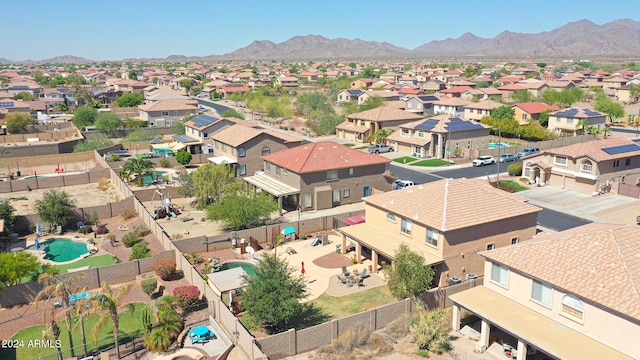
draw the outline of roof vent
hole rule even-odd
[[[388,202],[393,205],[394,203],[394,199],[392,199]]]
[[[414,215],[414,219],[418,220],[419,218],[419,214],[415,214],[417,215]]]

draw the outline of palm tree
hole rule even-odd
[[[78,321],[75,326],[80,326],[84,353],[82,354],[86,357],[88,354],[86,335],[85,326],[84,321],[87,316],[96,312],[97,310],[97,302],[95,298],[86,298],[78,301],[76,305],[74,315],[78,316]]]
[[[580,119],[576,125],[576,129],[581,129],[581,133],[584,138],[585,129],[590,125],[590,124],[588,120],[586,119]]]
[[[55,320],[55,315],[54,310],[55,308],[52,304],[50,314],[47,319],[46,311],[43,312],[43,320],[44,326],[42,334],[43,339],[48,340],[53,338],[56,344],[59,340],[60,330]],[[58,359],[60,360],[64,359],[62,352],[62,347],[56,346],[58,354]]]
[[[393,133],[393,130],[392,130],[388,128],[382,128],[377,131],[374,135],[375,138],[377,143],[385,143],[387,138]]]
[[[52,275],[47,273],[43,273],[38,278],[39,283],[45,284],[45,286],[37,295],[35,299],[37,308],[38,301],[44,300],[49,302],[53,299],[59,299],[62,306],[69,337],[69,342],[71,350],[71,357],[75,356],[74,351],[73,336],[72,338],[73,322],[72,320],[74,308],[70,303],[69,297],[79,292],[80,288],[75,284],[82,278],[86,277],[86,273],[76,273],[65,280],[61,280]],[[55,307],[52,303],[51,307]],[[51,325],[51,330],[54,330]],[[54,321],[52,317],[51,321]]]
[[[169,347],[171,343],[169,336],[165,332],[158,328],[154,330],[150,333],[144,338],[144,345],[146,349],[150,351],[161,352],[166,351]]]
[[[144,341],[144,345],[147,350],[159,352],[166,351],[172,342],[180,333],[183,329],[184,325],[181,315],[176,311],[174,298],[171,296],[165,296],[157,303],[155,307],[151,306],[145,307],[143,317],[147,317],[146,322],[150,324],[145,329],[146,333]],[[154,325],[151,324],[153,322],[157,323]],[[156,328],[152,330],[153,326]]]
[[[133,303],[122,305],[118,304],[131,288],[131,284],[130,283],[120,288],[120,290],[115,294],[108,283],[104,282],[102,285],[102,293],[96,296],[96,303],[98,307],[102,311],[93,329],[92,334],[93,342],[97,344],[97,336],[99,331],[111,320],[113,328],[117,358],[120,359],[119,338],[119,313],[125,310],[132,314],[136,311]]]
[[[143,158],[139,159],[140,158],[132,158],[127,161],[123,167],[123,172],[131,174],[136,174],[137,176],[138,183],[141,187],[143,185],[143,181],[142,177],[144,173],[145,173],[149,170],[155,169],[156,166],[154,162]]]

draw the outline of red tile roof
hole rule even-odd
[[[317,143],[311,143],[263,156],[263,159],[274,164],[296,173],[308,173],[335,169],[366,166],[377,164],[390,163],[391,160],[379,155],[371,154],[332,142],[319,142]]]
[[[441,93],[447,94],[462,93],[468,90],[470,90],[473,88],[470,86],[462,85],[464,86],[456,86],[446,89],[439,91]]]
[[[538,114],[544,112],[542,111],[550,110],[555,111],[560,110],[560,108],[556,106],[549,105],[539,102],[530,102],[526,103],[521,103],[514,105],[520,108],[526,112],[530,114]]]

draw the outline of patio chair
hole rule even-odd
[[[346,285],[347,283],[347,279],[339,275],[337,275],[339,283],[340,285],[340,283]]]
[[[364,278],[360,277],[358,278],[357,279],[357,286],[359,287],[363,287],[365,286],[363,282]]]
[[[368,276],[367,272],[367,268],[364,268],[360,274],[359,276],[362,280],[363,279]]]
[[[342,272],[344,276],[349,276],[350,274],[348,270],[347,271],[346,266],[342,266]]]

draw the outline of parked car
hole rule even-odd
[[[395,183],[395,188],[396,190],[405,188],[410,187],[415,185],[416,184],[412,181],[408,180],[396,180]]]
[[[368,150],[369,153],[373,153],[377,154],[380,153],[391,152],[395,150],[390,145],[382,144],[376,144],[374,145],[369,147]]]
[[[493,156],[481,156],[472,161],[472,165],[476,167],[481,166],[493,164],[496,162]]]
[[[525,148],[521,151],[517,153],[517,157],[519,158],[523,158],[523,157],[538,153],[540,150],[539,148],[531,147],[527,147],[529,148]]]
[[[518,160],[518,158],[515,154],[505,153],[507,154],[502,154],[499,159],[499,161],[500,163],[511,162]]]

